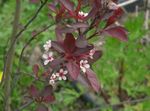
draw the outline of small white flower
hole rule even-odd
[[[113,2],[111,2],[108,4],[108,8],[111,10],[117,10],[119,8],[117,4]]]
[[[56,79],[57,75],[56,77],[56,74],[53,73],[50,78],[50,79],[54,79],[52,80]]]
[[[51,79],[50,78],[49,83],[50,85],[54,85],[55,84],[55,80]]]
[[[95,55],[95,49],[92,49],[91,51],[90,49],[89,56],[92,60],[93,58],[94,53]]]
[[[66,80],[67,79],[66,74],[69,72],[66,70],[60,69],[59,72],[56,73],[56,75],[58,78],[58,80]]]
[[[81,69],[85,74],[86,70],[86,69],[90,68],[90,65],[89,65],[87,60],[81,60],[80,63],[80,67]]]
[[[80,11],[77,13],[81,16],[85,17],[89,14],[87,13],[85,13],[81,11]]]
[[[50,40],[46,41],[46,42],[43,46],[46,52],[47,51],[51,48],[51,40]]]
[[[42,56],[44,60],[44,65],[46,65],[50,62],[54,60],[53,56],[53,52],[49,52],[49,53],[42,54],[44,55]]]

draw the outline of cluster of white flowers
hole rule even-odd
[[[53,73],[51,77],[50,76],[49,84],[54,85],[56,80],[67,80],[66,73],[67,75],[68,71],[61,68],[57,73]]]
[[[85,13],[81,11],[80,11],[77,13],[81,16],[85,17],[89,14],[87,13]]]
[[[53,56],[53,52],[50,52],[49,50],[51,47],[51,40],[47,40],[49,41],[45,41],[47,42],[43,45],[45,52],[42,57],[43,57],[44,61],[44,65],[46,65],[50,62],[54,60]]]
[[[81,69],[85,74],[86,70],[86,69],[90,68],[90,65],[89,65],[87,60],[81,60],[80,63],[80,67]]]
[[[92,60],[93,58],[94,53],[95,55],[95,49],[92,49],[91,51],[90,49],[89,56]]]

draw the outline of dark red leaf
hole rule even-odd
[[[71,11],[75,10],[72,8],[74,8],[74,4],[69,0],[59,0],[62,4],[67,10]]]
[[[62,58],[58,59],[54,59],[51,63],[52,64],[50,64],[52,68],[54,68],[58,67],[58,64],[59,66],[62,62],[63,64],[64,59],[60,59]]]
[[[89,81],[90,84],[94,91],[99,92],[100,86],[100,85],[97,79],[96,75],[91,69],[87,69],[86,72],[86,76]]]
[[[57,9],[55,5],[51,3],[49,3],[48,6],[49,9],[56,13],[57,11]]]
[[[55,101],[55,96],[51,95],[49,95],[43,98],[45,99],[43,101],[46,103],[50,103]]]
[[[29,94],[34,98],[38,97],[39,96],[39,92],[37,88],[33,85],[32,84],[29,88]]]
[[[52,95],[53,87],[50,85],[46,86],[45,87],[42,91],[41,94],[44,98],[45,97],[51,95]]]
[[[52,41],[52,48],[53,48],[60,53],[64,53],[65,52],[62,45],[60,45],[62,44],[55,41]]]
[[[80,73],[80,69],[78,65],[76,63],[72,62],[68,62],[66,65],[67,68],[71,77],[73,80],[77,80],[77,78]]]
[[[120,16],[124,13],[123,12],[122,8],[118,8],[117,10],[114,10],[114,12],[112,16],[111,15],[107,21],[106,27],[112,24],[120,17],[122,17]]]
[[[45,105],[39,104],[41,105],[38,105],[37,109],[34,111],[50,111]]]
[[[64,41],[64,47],[67,53],[68,51],[69,53],[74,51],[75,47],[75,40],[74,36],[70,33],[67,33]]]
[[[35,77],[38,78],[39,66],[38,64],[35,64],[32,69],[34,74],[35,74]]]
[[[93,47],[92,45],[90,46],[85,47],[87,48],[77,48],[75,52],[74,53],[75,56],[78,56],[84,54],[89,53],[90,50],[94,48]]]
[[[94,56],[93,54],[93,59],[90,59],[89,62],[90,64],[95,62],[102,57],[102,51],[95,51]]]
[[[104,32],[108,34],[113,37],[117,38],[123,41],[127,41],[128,40],[127,33],[128,33],[126,29],[120,26],[115,26],[117,27],[113,27],[105,29]]]
[[[76,41],[76,46],[79,48],[83,48],[87,47],[88,43],[87,39],[85,37],[81,36],[79,36]]]
[[[53,87],[49,85],[48,87],[47,85],[41,93],[41,97],[42,96],[44,100],[42,101],[47,102],[52,102],[56,99],[55,98],[53,94]]]

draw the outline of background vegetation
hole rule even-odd
[[[86,109],[85,111],[119,111],[150,111],[150,48],[150,43],[148,43],[148,40],[142,39],[150,33],[149,30],[145,30],[144,25],[145,18],[144,17],[144,12],[140,12],[137,17],[133,14],[125,14],[125,22],[123,22],[125,26],[129,32],[129,41],[124,43],[117,40],[118,39],[103,37],[104,45],[99,48],[103,48],[103,56],[99,61],[94,64],[93,68],[99,78],[102,87],[106,96],[110,101],[111,105],[107,105],[100,94],[96,96],[93,92],[89,92],[86,88],[79,84],[78,85],[79,91],[75,91],[75,88],[68,83],[61,82],[60,87],[63,86],[63,87],[56,91],[56,96],[57,100],[52,106],[53,111],[81,111],[81,109]],[[13,84],[11,84],[13,88],[11,93],[12,99],[12,104],[13,109],[17,108],[23,103],[23,99],[22,95],[26,88],[30,85],[33,80],[30,74],[34,63],[41,63],[41,58],[42,46],[46,40],[50,39],[54,39],[55,35],[53,26],[46,31],[40,35],[32,42],[23,55],[23,59],[22,70],[21,74],[13,74]],[[4,4],[0,9],[0,79],[2,74],[3,70],[4,55],[7,49],[12,29],[12,25],[15,3],[14,1],[9,1]],[[25,36],[17,43],[15,57],[15,61],[13,65],[13,69],[14,73],[18,62],[19,56],[24,45],[26,41],[28,41],[32,35],[32,32],[38,30],[42,27],[46,26],[49,24],[53,24],[53,20],[48,16],[49,12],[48,9],[45,9],[32,24],[28,29],[22,36]],[[22,28],[22,24],[25,24],[32,15],[37,8],[37,4],[31,4],[26,0],[22,2],[22,8],[20,28]],[[0,87],[0,111],[3,106],[3,95],[2,87]],[[29,111],[33,109],[35,104],[31,104],[28,108],[22,111]],[[88,96],[87,101],[81,99],[86,95]],[[43,87],[40,83],[38,87]],[[97,42],[97,39],[94,41],[92,42]]]

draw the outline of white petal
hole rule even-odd
[[[49,58],[48,57],[48,55],[47,54],[43,54],[42,58],[45,59]]]
[[[49,84],[53,85],[55,82],[54,80],[49,80]]]
[[[60,80],[62,80],[62,77],[57,78]]]
[[[67,79],[66,76],[63,76],[62,79],[65,80]]]
[[[45,60],[44,63],[44,65],[47,65],[49,62],[49,60]]]
[[[82,67],[81,70],[85,73],[86,72],[86,68]]]
[[[68,72],[66,69],[63,74],[66,75]]]
[[[89,64],[85,64],[84,67],[86,68],[90,68],[90,65]]]
[[[86,59],[84,62],[85,64],[89,62],[87,61]]]
[[[53,52],[49,52],[48,56],[51,57],[53,54]]]
[[[65,71],[62,69],[61,68],[59,72],[62,73]]]
[[[56,76],[59,77],[59,73],[56,73]]]

